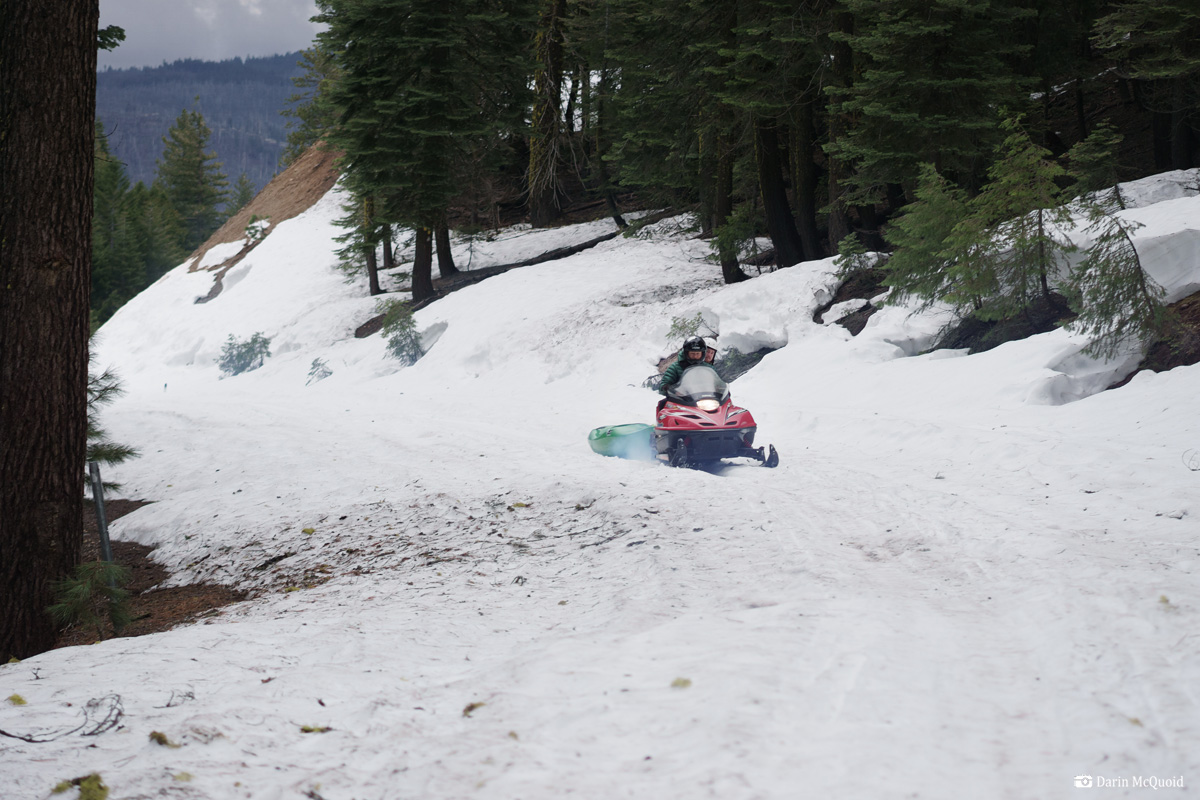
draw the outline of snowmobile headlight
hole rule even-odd
[[[714,399],[703,399],[697,402],[697,406],[701,411],[710,412],[716,411],[720,407],[720,403]]]

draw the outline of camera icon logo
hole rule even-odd
[[[1089,788],[1093,787],[1093,776],[1082,775],[1074,777],[1074,785],[1078,788]]]

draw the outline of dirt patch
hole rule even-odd
[[[153,548],[135,543],[112,541],[113,562],[129,567],[131,574],[131,581],[126,587],[131,594],[130,607],[133,622],[122,630],[120,637],[131,637],[168,630],[177,625],[215,614],[223,606],[246,599],[246,594],[221,585],[199,584],[161,589],[156,588],[170,576],[165,568],[152,559]],[[100,560],[100,543],[94,508],[90,502],[85,502],[83,561]],[[96,640],[95,631],[71,627],[61,633],[55,647],[90,644]],[[139,500],[112,500],[105,503],[105,517],[111,522],[147,504]],[[112,636],[111,630],[104,635]]]
[[[235,255],[218,264],[203,268],[215,273],[214,285],[207,295],[196,299],[198,303],[208,302],[220,294],[223,276],[255,248],[275,226],[306,211],[324,196],[335,184],[339,174],[335,167],[336,153],[317,145],[307,151],[276,177],[245,207],[231,217],[190,256],[189,272],[200,271],[199,265],[210,249],[217,245],[246,240],[246,228],[253,217],[268,220],[269,224],[261,237],[247,244]]]

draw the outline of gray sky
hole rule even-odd
[[[112,68],[151,66],[184,58],[218,61],[235,57],[264,56],[306,49],[311,43],[318,28],[307,20],[316,13],[315,0],[100,0],[100,26],[116,25],[125,29],[127,38],[116,50],[99,52],[99,66]]]

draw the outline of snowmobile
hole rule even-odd
[[[727,458],[748,457],[771,469],[779,464],[779,456],[773,445],[753,447],[757,424],[749,411],[732,404],[728,386],[709,364],[698,364],[687,369],[659,409],[653,433],[653,444],[657,457],[672,466],[702,467]]]
[[[725,458],[748,457],[770,468],[778,465],[779,457],[774,447],[753,447],[756,424],[750,412],[732,404],[727,385],[710,365],[697,365],[686,370],[670,396],[663,400],[657,413],[657,426],[640,423],[606,426],[590,431],[588,438],[591,449],[598,454],[628,459],[661,461],[673,466],[704,468],[718,464]]]

